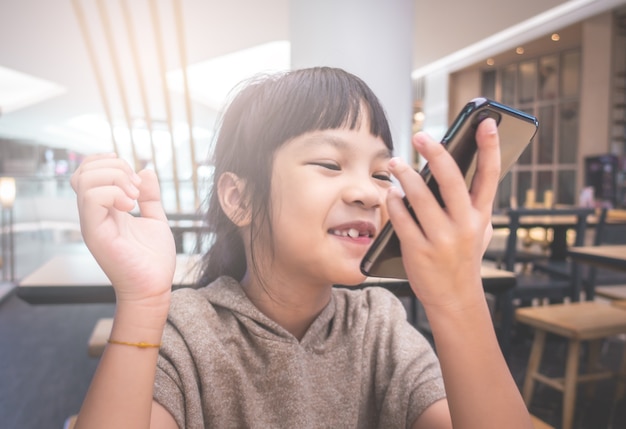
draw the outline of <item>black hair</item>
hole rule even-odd
[[[234,173],[245,182],[244,198],[252,215],[253,222],[250,228],[251,242],[258,236],[259,226],[264,225],[271,234],[270,204],[271,175],[275,151],[285,143],[305,133],[319,130],[345,128],[358,129],[363,118],[369,120],[369,131],[373,136],[381,138],[391,153],[394,148],[387,118],[381,103],[372,91],[360,78],[341,69],[325,67],[317,67],[253,78],[238,91],[223,115],[213,150],[212,164],[214,168],[212,185],[208,197],[206,217],[210,246],[203,259],[198,285],[203,286],[225,274],[241,281],[247,269],[245,250],[238,228],[222,210],[217,193],[217,183],[222,174],[228,172]],[[252,257],[253,265],[255,260],[253,252]]]

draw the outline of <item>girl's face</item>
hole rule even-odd
[[[296,137],[279,148],[274,155],[271,187],[273,240],[275,252],[270,277],[279,275],[285,279],[296,280],[305,283],[334,284],[357,284],[364,280],[359,267],[362,258],[387,218],[384,206],[387,191],[391,185],[388,164],[391,155],[381,138],[370,135],[367,121],[362,121],[360,129],[333,129],[316,131]]]

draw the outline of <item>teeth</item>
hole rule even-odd
[[[361,235],[360,234],[358,230],[354,228],[351,228],[347,230],[332,230],[331,233],[335,235],[343,237],[357,238]]]

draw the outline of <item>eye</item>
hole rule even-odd
[[[310,164],[314,165],[327,169],[335,171],[340,171],[341,169],[339,165],[334,163],[326,162],[313,162]]]
[[[386,172],[379,172],[381,173],[376,173],[371,176],[378,180],[390,182],[392,181],[391,176],[391,174]]]

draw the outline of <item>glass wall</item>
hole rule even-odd
[[[581,57],[580,49],[547,55],[482,72],[482,94],[536,116],[539,122],[539,131],[506,178],[501,183],[496,203],[498,207],[507,207],[511,204],[526,205],[527,190],[534,190],[539,204],[543,201],[544,191],[552,191],[557,204],[574,204],[576,200],[576,164],[578,149],[578,131]]]

